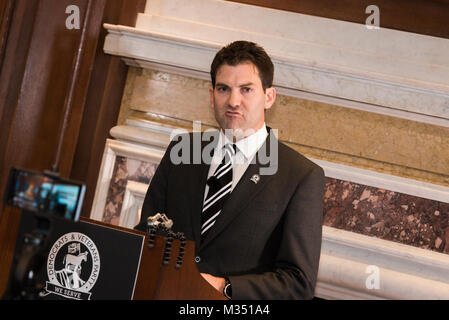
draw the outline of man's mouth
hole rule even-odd
[[[238,112],[228,111],[227,110],[225,114],[226,116],[235,117],[239,117],[242,115]]]

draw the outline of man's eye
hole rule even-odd
[[[249,87],[243,87],[242,90],[243,92],[247,93],[251,92],[251,88]]]
[[[217,91],[222,92],[224,92],[228,90],[228,88],[226,87],[217,87]]]

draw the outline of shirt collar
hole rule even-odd
[[[264,122],[262,127],[257,131],[249,136],[245,138],[241,139],[235,143],[237,147],[238,151],[240,151],[244,155],[247,160],[252,158],[256,153],[265,141],[268,133],[265,122]],[[217,147],[221,149],[224,145],[228,143],[232,143],[225,135],[221,129],[220,132],[219,139]]]

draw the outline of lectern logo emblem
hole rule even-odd
[[[56,294],[67,298],[81,300],[89,300],[91,295],[90,291],[95,284],[98,278],[100,270],[100,256],[97,248],[94,242],[87,236],[81,233],[74,232],[63,235],[55,242],[50,250],[47,262],[47,273],[49,281],[46,283],[46,292]]]

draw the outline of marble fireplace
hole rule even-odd
[[[449,122],[449,57],[443,53],[449,51],[449,40],[386,29],[371,30],[362,25],[218,0],[192,0],[187,4],[179,0],[148,0],[145,13],[139,14],[136,27],[104,24],[108,32],[104,47],[106,53],[120,56],[130,67],[119,119],[106,143],[91,218],[113,224],[132,228],[139,219],[143,197],[173,132],[180,129],[198,131],[197,121],[201,120],[201,130],[218,127],[209,106],[209,66],[217,49],[230,41],[244,39],[261,43],[273,58],[278,99],[273,108],[267,112],[267,124],[278,129],[278,138],[324,168],[326,176],[325,204],[322,250],[316,296],[327,299],[449,299]]]

